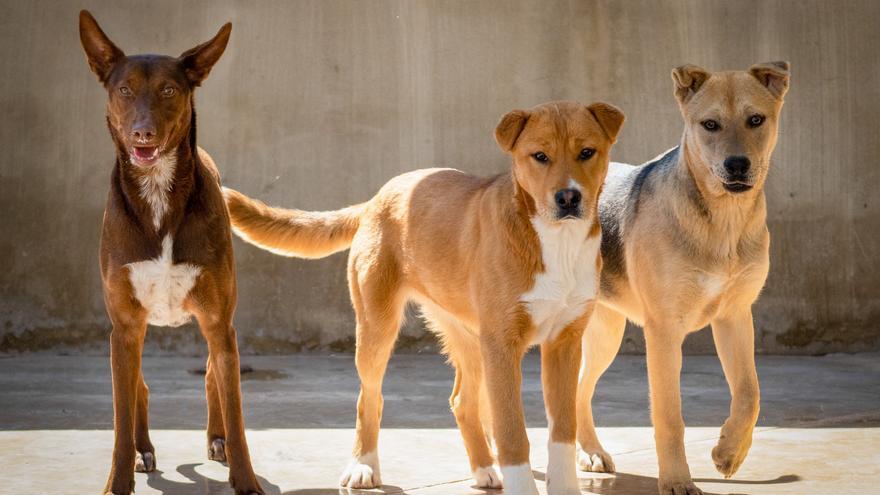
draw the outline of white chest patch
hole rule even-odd
[[[176,166],[176,158],[172,156],[161,156],[150,169],[146,171],[138,178],[141,198],[145,200],[150,207],[154,226],[158,231],[160,227],[168,208],[168,193],[171,189],[174,173]]]
[[[541,244],[544,272],[536,274],[534,287],[519,299],[525,303],[537,330],[531,345],[554,340],[567,325],[583,314],[588,302],[596,298],[598,286],[598,276],[596,265],[601,240],[601,236],[587,237],[592,220],[568,221],[553,225],[534,217],[532,223],[538,235]]]
[[[167,235],[162,241],[162,253],[158,258],[128,264],[130,281],[134,289],[135,296],[143,307],[148,311],[148,323],[157,326],[179,326],[188,322],[192,316],[183,307],[183,303],[193,286],[202,269],[198,266],[186,263],[174,264],[172,260],[173,239]]]
[[[706,273],[701,274],[698,278],[698,282],[704,293],[707,298],[712,299],[720,295],[724,290],[726,283],[726,278],[723,276],[718,274]]]

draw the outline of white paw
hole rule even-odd
[[[600,448],[590,451],[586,451],[582,449],[578,449],[577,463],[580,471],[593,472],[615,473],[615,466],[610,455]]]
[[[526,463],[521,465],[509,466],[502,466],[501,471],[505,495],[539,495],[532,472],[530,464]]]
[[[555,442],[551,442],[548,447],[548,465],[546,479],[547,491],[548,495],[580,495],[580,488],[576,472],[576,450],[574,444]]]
[[[474,471],[473,475],[476,483],[476,486],[480,488],[501,488],[502,486],[501,478],[493,466],[489,466],[487,467],[481,467]]]
[[[381,483],[380,473],[377,453],[373,452],[368,454],[362,455],[352,460],[343,473],[340,479],[340,485],[349,488],[367,489],[380,487]]]
[[[156,466],[155,457],[153,453],[149,452],[136,452],[135,465],[134,472],[151,472],[155,470]]]

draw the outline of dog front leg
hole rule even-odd
[[[577,425],[576,402],[578,373],[581,351],[581,337],[588,318],[581,318],[567,327],[556,340],[542,344],[541,349],[542,381],[549,432],[548,452],[549,458],[546,479],[548,495],[577,495],[581,494],[576,471],[576,449],[575,445]]]
[[[746,457],[752,442],[752,434],[759,415],[760,392],[754,357],[754,332],[751,308],[747,307],[712,321],[712,332],[716,347],[731,393],[730,415],[723,425],[718,443],[711,453],[718,471],[728,478],[736,472]]]
[[[484,371],[492,416],[493,431],[497,446],[500,469],[505,493],[511,495],[534,495],[538,494],[529,459],[529,442],[527,438],[521,393],[522,376],[521,371],[521,362],[526,350],[525,342],[511,341],[511,335],[520,335],[520,331],[509,331],[501,326],[497,334],[481,336],[481,351],[484,363]]]
[[[693,484],[687,463],[684,445],[684,424],[681,412],[680,375],[682,360],[682,345],[684,333],[677,330],[674,325],[665,324],[648,321],[645,327],[648,372],[651,404],[651,415],[655,433],[655,439],[659,468],[658,486],[660,495],[695,495],[703,493]]]
[[[128,495],[134,490],[134,475],[136,451],[135,438],[135,420],[143,341],[146,331],[146,321],[129,317],[115,317],[111,315],[114,325],[111,335],[111,366],[113,390],[114,416],[114,431],[115,437],[112,462],[110,474],[103,493],[117,495]]]

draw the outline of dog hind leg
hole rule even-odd
[[[382,382],[399,330],[405,303],[399,285],[399,279],[391,261],[368,263],[364,271],[358,274],[356,256],[352,256],[349,275],[351,296],[356,314],[356,366],[361,384],[357,405],[356,440],[353,450],[353,459],[340,477],[340,485],[349,488],[376,488],[382,484],[377,450],[378,436],[383,407]]]
[[[140,372],[137,393],[135,425],[135,445],[136,451],[135,472],[150,472],[156,470],[156,460],[154,448],[149,437],[148,416],[149,390],[145,382],[142,371]]]
[[[619,350],[627,321],[623,315],[603,305],[596,305],[595,309],[582,338],[582,355],[577,397],[578,423],[578,442],[580,446],[578,457],[579,468],[584,471],[614,473],[615,466],[610,455],[602,447],[596,433],[591,404],[597,382],[613,361]]]

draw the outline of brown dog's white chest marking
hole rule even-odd
[[[531,221],[540,241],[544,271],[536,275],[533,288],[521,296],[520,300],[526,304],[536,330],[531,340],[532,345],[554,340],[560,331],[586,311],[586,304],[596,298],[598,287],[598,273],[596,264],[601,240],[600,235],[588,236],[591,230],[592,220],[572,220],[557,224],[551,224],[535,216]]]
[[[169,235],[163,239],[161,255],[154,259],[127,264],[130,279],[136,298],[148,313],[148,324],[174,327],[186,324],[191,318],[191,314],[183,307],[183,302],[195,284],[197,278],[201,271],[200,267],[187,263],[174,264],[172,256],[173,248],[173,240]]]

